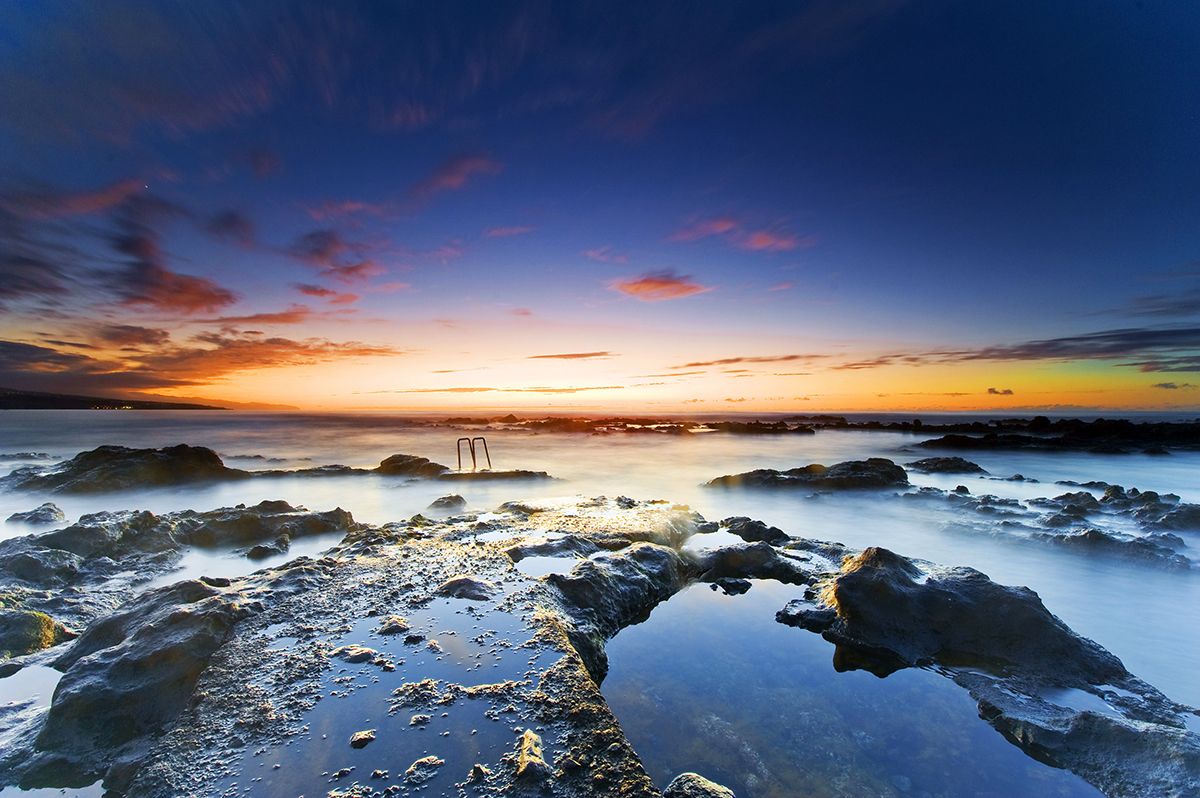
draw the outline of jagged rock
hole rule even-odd
[[[923,473],[956,473],[987,474],[988,472],[977,464],[960,457],[930,457],[904,464],[906,468]]]
[[[749,580],[729,577],[723,577],[715,580],[711,585],[714,590],[719,589],[727,595],[741,595],[751,590],[752,584]]]
[[[491,582],[468,575],[460,575],[451,578],[442,583],[434,592],[438,596],[466,599],[477,601],[488,600],[495,592],[495,585]]]
[[[767,525],[761,521],[751,519],[747,517],[731,517],[721,520],[720,526],[728,529],[729,532],[748,542],[764,542],[774,545],[782,545],[788,542],[791,537],[776,527]]]
[[[8,522],[18,522],[30,524],[48,524],[65,522],[66,517],[62,509],[52,502],[47,502],[30,511],[12,513],[7,519]]]
[[[374,649],[356,644],[351,644],[337,648],[331,652],[331,656],[339,658],[349,663],[357,664],[373,660],[379,654]]]
[[[228,636],[236,622],[256,610],[254,605],[194,579],[141,594],[118,612],[92,624],[53,664],[64,672],[35,745],[39,753],[30,769],[61,768],[94,778],[104,771],[122,747],[158,729],[182,710],[210,657]]]
[[[598,684],[608,670],[603,644],[621,628],[647,616],[653,607],[680,590],[694,573],[693,568],[675,549],[655,544],[638,542],[619,552],[605,552],[580,562],[567,574],[546,574],[545,581],[556,588],[572,611],[574,624],[568,635],[593,678]]]
[[[1195,531],[1200,530],[1200,504],[1182,504],[1166,513],[1160,518],[1150,524],[1153,528],[1177,531]]]
[[[601,550],[595,541],[575,535],[565,535],[555,539],[542,539],[534,541],[525,541],[505,549],[505,552],[514,563],[519,562],[526,557],[541,556],[587,557]]]
[[[812,573],[795,560],[782,554],[768,543],[757,543],[729,546],[697,553],[687,551],[686,556],[691,560],[700,581],[713,582],[728,578],[758,578],[771,579],[790,584],[807,584],[813,580]]]
[[[429,478],[436,477],[450,470],[446,466],[433,462],[426,458],[407,454],[396,454],[385,458],[375,470],[379,473],[385,475]]]
[[[0,609],[0,659],[20,656],[49,648],[76,637],[76,634],[43,612],[15,609]]]
[[[355,732],[350,738],[349,743],[352,748],[359,749],[364,748],[376,739],[376,729],[368,729]]]
[[[834,643],[896,660],[897,667],[934,663],[953,664],[973,663],[977,667],[1015,670],[1056,680],[1069,679],[1090,684],[1107,684],[1129,676],[1120,660],[1093,642],[1077,635],[1045,608],[1037,594],[1028,588],[1000,586],[973,568],[924,568],[886,549],[871,547],[844,561],[840,573],[823,585],[818,606],[804,601],[792,601],[776,615],[780,622],[817,631]]]
[[[1114,554],[1139,560],[1171,569],[1191,569],[1191,561],[1166,546],[1156,542],[1149,536],[1142,538],[1118,536],[1095,528],[1090,528],[1079,532],[1068,534],[1034,533],[1033,538],[1077,549],[1100,553]]]
[[[452,513],[459,512],[465,509],[467,505],[465,498],[457,494],[451,494],[439,498],[430,503],[427,509],[428,512],[441,513]]]
[[[546,472],[521,469],[511,470],[452,471],[439,474],[437,478],[441,480],[454,481],[486,481],[513,480],[536,481],[554,479]]]
[[[411,784],[422,784],[435,776],[439,768],[445,764],[444,760],[430,754],[415,761],[405,771],[405,780]]]
[[[391,615],[384,620],[377,631],[379,635],[391,635],[409,632],[410,626],[408,622],[404,617],[396,615]]]
[[[903,487],[909,484],[906,471],[891,460],[880,458],[870,458],[862,461],[848,461],[829,466],[815,464],[783,471],[763,469],[715,478],[706,484],[710,487],[804,488],[820,490],[853,489]]]
[[[78,454],[73,458],[49,469],[33,468],[18,469],[8,476],[0,479],[0,485],[22,490],[40,490],[67,493],[101,492],[219,480],[242,479],[249,476],[248,472],[226,467],[217,453],[209,448],[180,445],[158,449],[139,449],[108,445]]]
[[[663,793],[663,798],[735,798],[733,791],[725,787],[715,783],[695,773],[687,772],[676,776],[668,785]]]
[[[534,781],[549,777],[552,773],[552,769],[544,757],[544,752],[541,737],[531,730],[527,729],[522,733],[517,745],[516,775],[518,779]]]

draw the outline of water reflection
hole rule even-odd
[[[978,717],[975,703],[963,690],[934,672],[917,669],[900,670],[883,679],[849,667],[860,663],[830,664],[835,650],[821,637],[776,623],[773,614],[802,589],[757,580],[746,595],[728,596],[705,585],[692,586],[656,608],[645,623],[622,630],[608,645],[610,671],[601,688],[637,751],[660,788],[681,771],[694,770],[733,789],[741,798],[773,798],[787,796],[964,796],[1006,798],[1019,795],[1081,798],[1101,795],[1080,778],[1026,757]]]

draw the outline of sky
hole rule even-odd
[[[183,398],[233,406],[287,406],[305,409],[743,412],[1200,408],[1200,19],[1200,5],[1186,2],[661,2],[215,3],[46,1],[0,5],[0,387],[106,396]]]

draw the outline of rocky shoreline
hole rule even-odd
[[[338,797],[398,795],[424,789],[446,794],[517,795],[727,796],[729,790],[688,773],[659,792],[599,691],[608,669],[606,642],[697,581],[736,595],[761,578],[804,587],[804,597],[779,608],[775,620],[830,640],[834,667],[886,675],[900,668],[932,668],[970,693],[985,721],[1033,758],[1075,772],[1112,797],[1193,795],[1200,787],[1199,716],[1127,671],[1116,656],[1070,630],[1027,588],[1000,586],[973,569],[936,566],[880,548],[857,549],[794,535],[745,516],[710,522],[684,506],[616,496],[540,505],[510,502],[486,514],[465,511],[461,497],[447,495],[422,515],[378,526],[362,524],[341,508],[317,513],[276,500],[209,511],[97,513],[61,528],[0,543],[0,678],[49,667],[62,674],[48,706],[16,702],[0,710],[0,786],[77,787],[101,780],[112,795],[272,795],[281,790]],[[882,459],[714,479],[723,489],[897,491],[900,498],[949,502],[1044,533],[1109,519],[1144,527],[1136,555],[1190,568],[1166,536],[1196,529],[1195,507],[1165,494],[1100,484],[1023,504],[909,485],[906,467]],[[284,552],[292,539],[331,532],[344,537],[328,551],[238,578],[202,578],[146,590],[149,580],[169,573],[191,547],[233,547],[252,559],[259,546]],[[113,470],[80,456],[40,490],[112,479]],[[909,462],[913,472],[981,474],[980,466],[956,457]],[[398,455],[383,462],[423,479],[444,473],[424,459]],[[519,568],[524,559],[562,557],[564,568],[533,578]],[[687,541],[717,532],[745,541],[696,551]],[[1094,703],[1086,708],[1055,703],[1056,691],[1075,692]],[[132,457],[132,461],[161,471],[162,455]],[[1098,547],[1132,552],[1115,533]]]

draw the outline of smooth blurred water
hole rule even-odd
[[[974,566],[1000,583],[1029,585],[1067,624],[1117,653],[1131,670],[1182,702],[1200,705],[1200,682],[1194,678],[1193,663],[1200,661],[1200,571],[1166,571],[1133,561],[1064,550],[999,535],[948,503],[899,500],[893,491],[831,494],[811,497],[805,492],[726,491],[701,487],[712,477],[758,468],[783,468],[882,455],[903,463],[932,453],[911,447],[927,435],[829,430],[812,435],[742,436],[715,433],[682,436],[641,434],[596,435],[432,428],[414,420],[382,415],[320,415],[166,411],[4,411],[0,413],[0,454],[34,450],[65,458],[98,445],[159,446],[183,443],[213,447],[238,468],[298,468],[334,463],[371,468],[388,455],[404,452],[455,465],[455,440],[462,434],[487,434],[494,467],[545,470],[560,479],[551,483],[410,481],[377,475],[315,478],[287,477],[88,496],[0,493],[0,518],[53,499],[73,521],[82,513],[114,509],[199,510],[279,498],[320,510],[341,506],[362,521],[378,523],[405,518],[425,509],[432,499],[452,492],[463,495],[472,509],[491,509],[506,501],[621,494],[639,499],[662,498],[690,505],[712,520],[740,514],[759,518],[792,534],[862,546],[875,545],[944,564]],[[1106,481],[1179,494],[1186,500],[1200,501],[1200,452],[1165,456],[1024,452],[972,453],[969,457],[999,477],[1019,473],[1042,482],[1007,482],[975,477],[910,475],[914,483],[1022,498],[1057,495],[1069,489],[1052,484],[1057,479]],[[211,560],[195,559],[196,567],[251,571],[261,565],[217,554]],[[0,522],[0,536],[25,534],[34,528]],[[246,454],[283,459],[282,464],[245,458]],[[1184,534],[1194,551],[1199,536]]]

